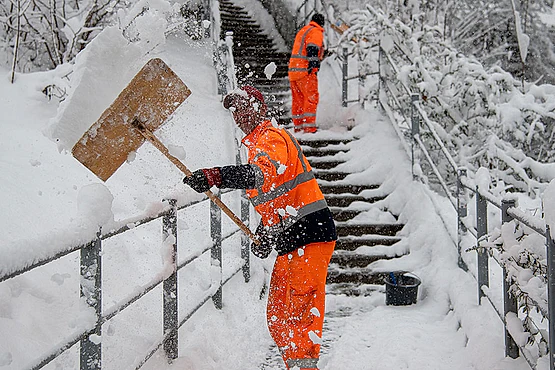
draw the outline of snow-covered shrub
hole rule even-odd
[[[555,166],[548,163],[555,161],[555,151],[552,147],[551,140],[555,131],[555,86],[525,84],[497,66],[485,68],[477,59],[463,55],[446,42],[441,28],[423,25],[415,30],[398,20],[392,20],[380,11],[367,5],[366,9],[354,11],[349,20],[352,26],[342,37],[352,43],[354,52],[364,62],[375,65],[371,45],[393,39],[393,45],[384,46],[397,65],[398,74],[394,77],[420,95],[421,103],[439,135],[460,166],[465,166],[472,172],[481,167],[490,168],[498,180],[502,180],[514,190],[534,193],[533,189],[542,189],[548,181],[555,177]],[[404,104],[409,104],[411,98],[407,95],[399,97]]]
[[[162,26],[171,29],[180,28],[190,32],[193,37],[202,37],[204,30],[199,20],[203,10],[196,0],[190,0],[172,7],[166,0],[143,0],[131,2],[120,0],[95,0],[77,1],[55,0],[48,1],[26,0],[0,1],[0,49],[3,56],[1,62],[21,73],[53,69],[62,64],[70,62],[104,29],[110,26],[117,26],[131,43],[140,40],[137,24],[150,14],[164,11],[166,20]]]

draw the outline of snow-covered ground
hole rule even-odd
[[[107,29],[79,56],[74,66],[65,66],[54,71],[17,76],[15,84],[8,84],[8,70],[0,70],[0,101],[2,136],[0,156],[2,218],[0,224],[0,272],[10,271],[38,258],[90,239],[101,225],[105,231],[159,211],[164,198],[176,197],[181,205],[200,198],[181,182],[183,175],[150,144],[145,144],[104,184],[71,156],[71,147],[117,96],[146,61],[160,56],[194,92],[156,134],[190,169],[235,163],[234,125],[228,112],[220,105],[209,42],[193,41],[179,32],[164,38],[160,15],[152,13],[138,25],[142,42],[129,44],[116,29]],[[383,289],[366,297],[327,296],[325,345],[320,364],[321,369],[411,369],[415,370],[446,369],[526,369],[525,361],[504,359],[503,327],[488,303],[478,306],[476,280],[457,267],[457,254],[453,239],[456,220],[448,202],[412,179],[409,161],[390,123],[375,109],[341,108],[337,65],[328,59],[319,74],[322,94],[318,117],[323,129],[317,136],[360,136],[353,144],[341,169],[355,173],[348,180],[353,183],[382,185],[372,192],[391,195],[373,206],[355,205],[368,210],[359,217],[369,220],[383,220],[385,208],[407,225],[402,231],[403,241],[391,248],[368,248],[367,252],[409,253],[401,258],[375,263],[378,271],[408,270],[422,279],[417,305],[402,307],[386,306]],[[252,281],[246,285],[238,275],[224,287],[224,310],[218,311],[208,302],[180,331],[180,357],[169,366],[161,353],[154,356],[143,369],[282,369],[265,325],[265,298],[259,298],[272,266],[271,259],[263,261],[252,258]],[[73,254],[32,272],[0,283],[0,370],[24,369],[71,334],[91,323],[92,313],[81,308],[78,258]],[[149,281],[165,273],[165,245],[161,241],[159,224],[142,226],[105,243],[103,253],[103,307],[107,310],[137,291]],[[162,334],[161,290],[155,290],[104,326],[102,338],[105,369],[133,369]],[[208,245],[208,206],[206,201],[179,215],[179,260]],[[204,258],[180,275],[180,309],[183,313],[204,292],[210,290],[210,259]],[[47,369],[78,369],[78,349],[72,348]],[[64,89],[68,95],[60,105],[42,94],[44,87],[52,83]],[[224,245],[226,268],[238,261],[238,237]],[[224,198],[237,213],[237,198],[226,194]],[[437,212],[451,220],[447,231]],[[346,127],[354,121],[354,128],[348,133]],[[544,362],[537,369],[548,369]]]

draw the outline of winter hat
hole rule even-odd
[[[228,109],[233,106],[236,102],[237,97],[243,97],[250,101],[254,98],[266,108],[266,104],[264,98],[262,94],[259,90],[254,87],[249,85],[245,85],[236,90],[233,91],[227,95],[224,99],[223,104],[226,109]]]
[[[317,13],[313,15],[311,21],[313,21],[319,25],[323,27],[325,23],[325,19],[323,15],[318,13]]]

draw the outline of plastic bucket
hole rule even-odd
[[[418,288],[421,283],[420,279],[414,275],[406,272],[391,272],[385,277],[386,291],[386,305],[401,306],[415,304],[417,301]]]

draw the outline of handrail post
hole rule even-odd
[[[465,271],[468,271],[468,267],[462,257],[462,249],[461,245],[462,241],[462,238],[467,231],[467,229],[462,219],[468,216],[468,204],[467,193],[465,190],[461,180],[462,178],[467,176],[467,168],[459,168],[457,175],[457,210],[458,226],[457,233],[458,237],[457,241],[458,259],[458,266]]]
[[[172,266],[172,273],[163,282],[163,325],[164,335],[170,333],[164,343],[164,348],[167,358],[170,363],[178,357],[178,299],[177,276],[177,199],[167,199],[170,209],[164,214],[162,222],[162,233],[164,245],[171,248],[170,262]],[[171,246],[166,244],[171,243]]]
[[[212,283],[216,283],[220,286],[212,298],[214,305],[217,309],[222,309],[223,306],[222,301],[222,253],[221,246],[222,248],[221,217],[221,210],[214,202],[210,202],[210,232],[212,241],[211,256],[211,271]],[[220,197],[219,190],[213,193],[218,197]]]
[[[81,273],[80,290],[80,296],[85,299],[86,304],[94,310],[96,317],[96,324],[94,329],[94,333],[81,340],[80,347],[80,370],[101,370],[101,345],[102,327],[101,318],[102,314],[101,269],[102,264],[100,230],[95,239],[80,250],[80,269]]]
[[[245,283],[248,283],[250,280],[250,238],[245,233],[241,233],[241,257],[243,260],[242,272]],[[242,190],[240,195],[241,219],[245,225],[249,225],[250,213],[250,202],[246,194],[246,190]],[[236,164],[240,166],[242,162],[241,153],[241,148],[240,144],[238,140],[236,140]]]
[[[509,313],[518,314],[518,304],[517,299],[510,291],[512,279],[508,275],[507,269],[503,265],[503,285],[504,307],[504,317],[506,322],[508,312]],[[505,355],[514,359],[519,357],[519,348],[507,329],[506,324],[505,325]],[[516,203],[514,199],[502,199],[501,209],[502,213],[502,223],[504,224],[513,220],[513,217],[508,213],[508,209],[516,207]]]
[[[238,87],[238,83],[236,79],[236,68],[234,60],[233,51],[233,44],[234,46],[233,35],[234,35],[233,31],[227,31],[225,35],[225,44],[227,48],[228,66],[227,70],[228,74],[229,84],[229,90],[227,91],[232,91]]]
[[[342,105],[343,107],[347,107],[348,95],[348,50],[347,46],[342,48],[343,54],[342,76]]]
[[[476,186],[476,208],[477,240],[477,264],[478,272],[477,270],[478,280],[478,304],[481,304],[481,298],[485,296],[485,294],[482,290],[483,286],[489,287],[489,260],[487,251],[480,248],[480,244],[482,240],[487,234],[487,203],[485,198],[479,192],[479,188]]]
[[[548,298],[549,342],[550,369],[555,369],[555,242],[552,237],[549,225],[546,227],[547,241],[547,264],[548,286]]]
[[[202,21],[209,21],[212,26],[213,22],[211,12],[212,7],[211,5],[211,1],[209,0],[204,0],[203,8]],[[205,28],[203,22],[202,26],[204,29],[204,38],[210,38],[211,36],[211,27]]]
[[[243,275],[245,283],[248,283],[250,280],[250,239],[245,233],[241,233],[241,256],[244,261],[243,268]],[[250,203],[246,195],[246,191],[243,190],[241,194],[241,219],[245,224],[249,224],[250,214]]]
[[[216,67],[218,87],[218,95],[225,96],[228,92],[228,85],[230,85],[228,73],[228,67],[226,54],[227,52],[227,46],[224,41],[219,40],[215,48],[215,59],[214,57]]]
[[[419,94],[411,94],[411,143],[412,141],[411,149],[411,153],[412,171],[413,179],[415,178],[415,174],[414,169],[415,169],[416,157],[415,159],[416,153],[415,149],[416,145],[416,141],[415,138],[419,135],[420,119],[418,111],[417,111],[415,103],[419,101]]]

